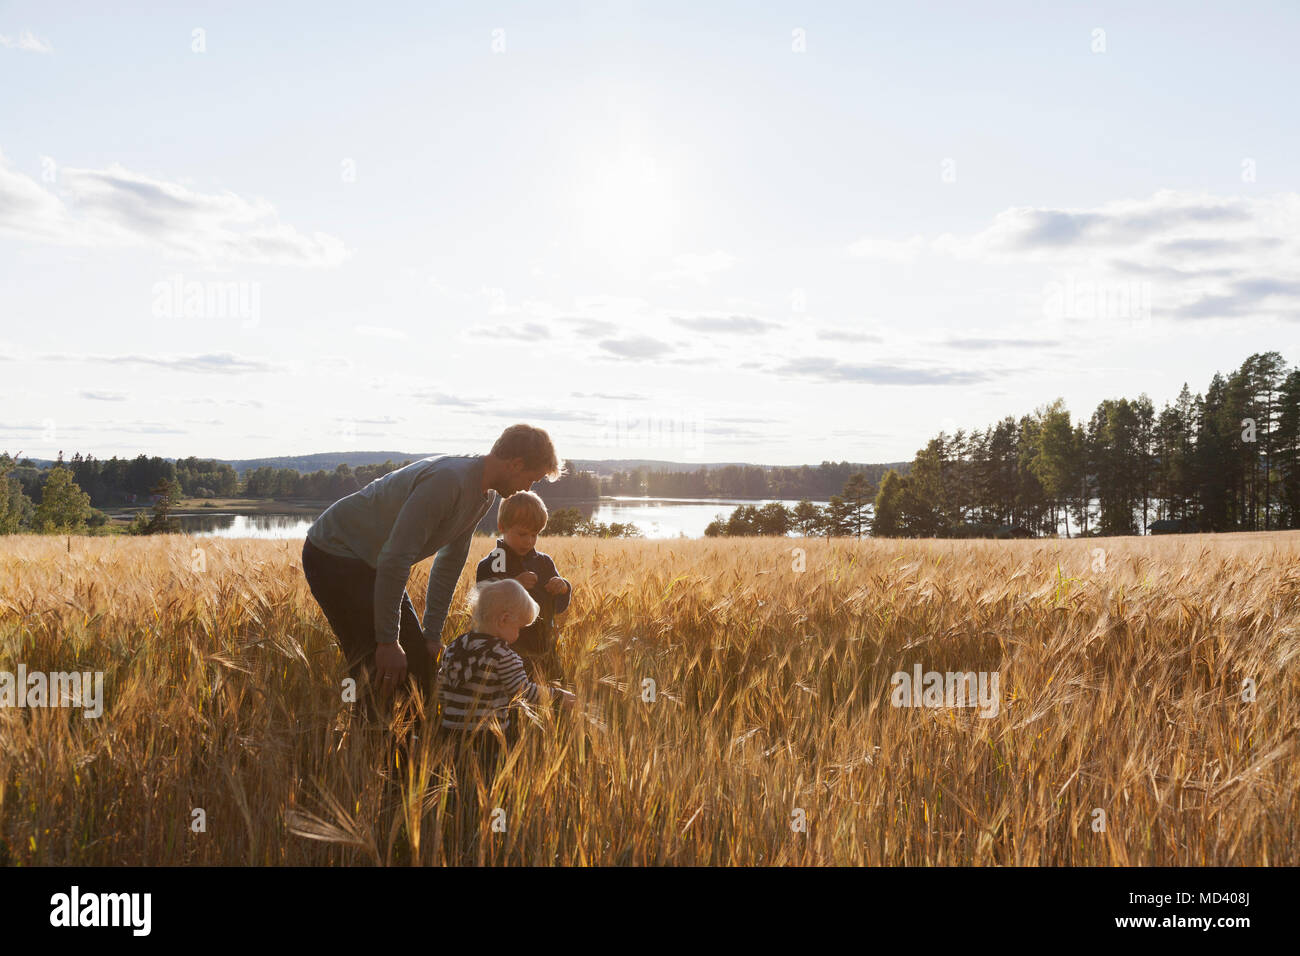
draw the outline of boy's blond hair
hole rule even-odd
[[[536,493],[529,491],[520,491],[511,495],[500,504],[498,516],[498,529],[504,531],[514,527],[521,527],[539,533],[545,528],[548,520],[548,511],[542,499]]]
[[[491,455],[508,461],[517,458],[523,459],[525,467],[530,470],[541,468],[545,469],[544,477],[551,482],[557,480],[561,472],[561,465],[549,434],[543,429],[521,423],[507,427],[501,434],[491,449]]]
[[[473,630],[480,633],[504,613],[528,613],[527,625],[536,620],[540,608],[520,583],[512,578],[504,580],[485,582],[469,593],[469,600]]]

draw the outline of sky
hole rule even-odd
[[[547,428],[563,457],[795,463],[907,461],[932,436],[1029,413],[1059,397],[1085,419],[1102,399],[1149,394],[1158,407],[1262,350],[1300,362],[1300,124],[1294,123],[1300,7],[1293,4],[788,3],[168,4],[0,3],[0,451],[40,458],[74,454],[239,458],[332,451],[485,452],[503,427],[522,420]]]

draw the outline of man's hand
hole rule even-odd
[[[406,654],[398,641],[388,643],[376,643],[375,657],[376,679],[381,695],[388,695],[405,680],[407,672]]]
[[[536,586],[538,581],[538,577],[534,572],[528,571],[518,576],[516,579],[526,590],[530,590]]]
[[[569,583],[561,577],[556,576],[549,579],[544,586],[545,590],[552,595],[558,595],[569,592],[570,587]]]

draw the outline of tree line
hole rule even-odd
[[[172,461],[156,456],[100,459],[78,453],[61,465],[70,470],[75,484],[89,495],[92,508],[119,507],[149,503],[161,483],[177,483],[180,495],[191,498],[295,499],[332,502],[362,488],[371,481],[405,465],[409,460],[352,467],[343,462],[331,470],[300,472],[294,468],[263,466],[248,471],[241,477],[228,462],[192,457]],[[856,465],[846,462],[824,462],[817,466],[773,467],[731,465],[678,472],[656,472],[644,468],[601,476],[589,471],[566,471],[557,481],[541,484],[537,491],[548,501],[593,500],[605,495],[643,495],[655,497],[764,497],[825,499],[836,493],[853,473],[863,473],[874,483],[891,467],[906,473],[907,465]],[[40,502],[47,471],[28,459],[10,460],[9,473],[30,501]]]
[[[1193,394],[1185,382],[1177,398],[1157,410],[1148,395],[1103,400],[1088,417],[1074,420],[1060,399],[1018,418],[1009,416],[982,429],[937,435],[919,450],[905,473],[888,468],[876,484],[869,512],[862,505],[862,487],[874,485],[864,473],[821,509],[806,500],[791,510],[777,503],[741,507],[709,526],[709,535],[789,534],[861,535],[864,519],[872,535],[883,537],[1026,537],[1046,535],[1085,536],[1300,528],[1300,369],[1288,368],[1280,352],[1251,354],[1235,372],[1215,374],[1204,391]]]
[[[712,497],[800,499],[825,500],[838,493],[853,475],[860,474],[874,486],[890,468],[905,473],[908,466],[904,463],[889,465],[823,461],[820,465],[784,466],[731,465],[710,468],[706,466],[690,471],[656,471],[644,468],[614,473],[602,480],[596,494],[658,497],[669,498],[708,498]]]
[[[129,529],[133,533],[152,534],[179,530],[173,512],[183,498],[303,499],[329,504],[354,492],[378,478],[410,463],[389,461],[354,468],[342,462],[334,469],[303,473],[290,468],[261,467],[248,471],[242,479],[229,463],[191,457],[174,461],[142,455],[132,459],[112,458],[105,460],[79,454],[65,462],[62,458],[44,469],[29,459],[16,460],[7,454],[0,454],[0,533],[79,533],[103,529],[109,520],[102,508],[145,506]],[[601,487],[594,473],[565,473],[556,482],[539,485],[538,492],[548,501],[597,498]],[[572,533],[605,536],[631,536],[631,527],[579,521]]]
[[[77,485],[70,470],[61,463],[48,470],[41,484],[38,502],[34,502],[24,491],[24,485],[15,474],[17,463],[7,454],[0,454],[0,535],[24,532],[45,533],[78,533],[103,526],[107,521],[106,514],[91,507],[89,495]]]
[[[553,536],[575,536],[613,538],[640,538],[642,534],[635,524],[618,522],[606,523],[585,517],[577,507],[567,507],[551,511],[548,516],[546,534]]]
[[[770,535],[783,536],[794,532],[804,536],[842,537],[847,536],[863,537],[871,528],[871,509],[877,486],[863,470],[849,476],[838,494],[832,494],[824,507],[807,498],[802,499],[793,507],[787,507],[778,500],[760,505],[743,505],[736,508],[726,520],[719,516],[705,528],[707,537]]]
[[[1073,420],[1061,399],[1018,419],[1010,417],[971,433],[939,434],[917,453],[908,475],[884,476],[874,511],[876,535],[951,536],[996,526],[1030,534],[1115,535],[1201,531],[1269,530],[1300,527],[1300,370],[1288,368],[1280,352],[1254,353],[1230,374],[1215,373],[1204,392],[1193,394],[1185,382],[1177,398],[1157,411],[1148,395],[1103,400],[1087,418]]]

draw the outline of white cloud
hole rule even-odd
[[[1051,266],[1045,296],[1081,290],[1085,299],[1138,294],[1154,315],[1181,320],[1200,319],[1270,318],[1300,321],[1300,193],[1266,196],[1218,196],[1207,193],[1164,190],[1144,199],[1118,200],[1084,208],[1014,207],[997,214],[987,228],[964,237],[946,233],[928,240],[919,236],[907,240],[863,239],[850,246],[849,254],[895,262],[909,262],[925,252],[986,264]]]
[[[815,333],[817,338],[827,341],[834,341],[858,343],[879,343],[883,341],[883,336],[875,333],[839,328],[827,328],[819,330]]]
[[[81,398],[94,401],[103,401],[118,402],[125,401],[127,397],[126,393],[113,391],[97,390],[87,390],[83,389],[78,393]]]
[[[466,338],[493,341],[502,344],[523,344],[551,338],[551,331],[545,324],[533,322],[522,322],[522,323],[475,327],[465,331]]]
[[[673,346],[648,336],[632,336],[619,339],[606,339],[598,343],[600,348],[604,351],[622,358],[639,359],[656,359],[673,350]]]
[[[955,350],[980,352],[1013,349],[1045,349],[1057,347],[1062,343],[1057,339],[1027,338],[1003,336],[995,333],[985,334],[970,332],[965,334],[948,336],[939,341],[939,346]]]
[[[135,354],[113,355],[72,355],[54,354],[43,356],[48,361],[68,361],[115,365],[127,365],[151,367],[174,371],[220,374],[240,374],[278,371],[277,366],[257,359],[238,356],[228,352],[191,355],[153,355]]]
[[[1209,194],[1165,190],[1143,200],[1118,200],[1086,208],[1014,207],[998,213],[986,229],[966,237],[943,234],[928,243],[932,250],[966,258],[1015,262],[1064,259],[1113,254],[1142,254],[1157,261],[1207,259],[1221,265],[1225,256],[1255,261],[1260,254],[1279,253],[1283,245],[1300,237],[1300,194],[1290,193],[1267,197],[1219,197]]]
[[[11,235],[19,238],[50,242],[68,241],[76,226],[63,203],[34,180],[13,169],[0,151],[0,235]]]
[[[844,363],[833,357],[810,356],[789,361],[772,370],[783,376],[805,378],[824,383],[912,386],[945,385],[969,385],[988,381],[996,376],[987,370],[909,366],[881,363]]]
[[[697,332],[751,335],[780,328],[776,323],[747,316],[732,315],[726,316],[714,316],[705,315],[692,317],[674,317],[671,321]]]
[[[37,37],[29,31],[22,31],[16,39],[0,33],[0,45],[7,48],[18,49],[22,51],[43,54],[49,54],[53,52],[53,47],[46,41]]]
[[[0,153],[0,235],[31,241],[80,246],[151,246],[177,257],[209,263],[242,263],[334,267],[349,254],[341,239],[319,231],[307,234],[279,221],[274,206],[263,199],[249,200],[232,192],[200,193],[179,184],[137,174],[115,164],[103,170],[62,168],[54,192],[10,166]]]

